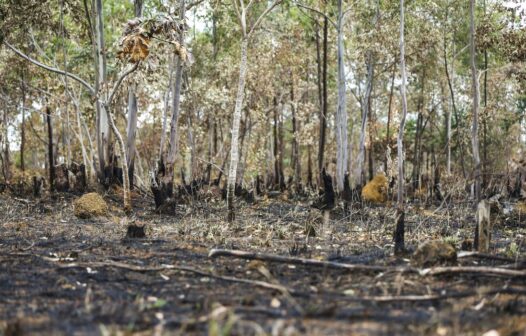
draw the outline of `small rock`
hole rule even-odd
[[[89,193],[84,195],[78,199],[74,201],[74,214],[79,218],[87,219],[100,216],[104,216],[108,214],[109,209],[107,204],[103,198],[97,193]]]
[[[442,241],[436,240],[427,241],[420,245],[413,254],[411,262],[414,266],[419,267],[429,267],[439,265],[452,265],[456,263],[457,258],[457,254],[455,248],[450,244]]]

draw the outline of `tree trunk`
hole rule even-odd
[[[175,164],[177,152],[178,132],[178,121],[180,113],[180,101],[182,81],[183,66],[181,57],[177,57],[175,80],[174,86],[172,89],[173,98],[172,109],[172,113],[170,125],[170,135],[168,147],[168,153],[164,155],[161,161],[162,171],[162,176],[158,176],[158,180],[160,180],[160,185],[157,190],[153,190],[158,196],[156,197],[162,204],[156,204],[157,208],[164,204],[167,199],[173,197],[174,174],[175,170]],[[185,1],[183,0],[180,5],[181,10],[180,17],[185,18]],[[181,32],[179,42],[182,46],[184,43],[184,37]],[[166,162],[166,166],[164,168],[164,162]],[[152,189],[157,188],[152,185]],[[165,155],[167,159],[163,159]]]
[[[404,234],[405,236],[405,225],[404,221],[405,217],[404,198],[404,175],[403,138],[407,113],[406,82],[405,54],[404,31],[404,0],[400,0],[400,68],[402,80],[401,87],[402,114],[397,141],[398,161],[398,181],[396,227],[394,233],[394,238],[395,244],[394,251],[396,255],[403,253],[405,250]]]
[[[446,37],[444,37],[444,62],[446,77],[448,82],[448,86],[450,91],[452,108],[455,118],[457,129],[456,135],[457,145],[460,150],[461,161],[460,159],[463,176],[466,177],[466,173],[465,166],[463,158],[465,157],[464,151],[464,147],[462,143],[460,131],[459,132],[460,126],[460,120],[456,106],[455,100],[454,89],[453,87],[454,83],[454,57],[453,57],[451,66],[452,70],[450,75],[447,57],[447,44]],[[451,120],[451,117],[448,118]]]
[[[390,132],[391,116],[392,101],[394,90],[395,68],[394,66],[393,68],[393,72],[391,81],[390,96],[389,94],[388,109],[387,121],[386,130],[386,138],[385,142],[386,152],[384,162],[384,172],[388,177],[388,165],[387,148],[391,146]]]
[[[320,136],[319,141],[318,164],[318,168],[320,175],[324,167],[324,157],[326,137],[327,111],[327,95],[328,97],[327,88],[327,84],[328,78],[327,78],[328,48],[328,19],[329,18],[325,17],[323,27],[323,46],[322,81],[322,101],[320,113]],[[321,174],[318,179],[321,183]]]
[[[470,0],[470,61],[472,77],[472,95],[473,101],[472,112],[473,116],[471,134],[474,168],[473,176],[475,185],[475,205],[481,200],[481,193],[480,188],[481,186],[479,145],[478,132],[479,98],[479,86],[478,73],[476,63],[475,29],[475,0]],[[476,250],[478,247],[478,222],[475,231],[475,237],[474,244]]]
[[[338,84],[338,103],[336,115],[336,140],[337,146],[336,167],[337,165],[336,176],[337,192],[342,193],[344,189],[344,177],[348,170],[349,155],[348,146],[348,133],[347,129],[348,125],[348,118],[346,108],[346,82],[345,77],[344,54],[343,27],[344,22],[343,17],[342,0],[338,0],[338,15],[337,28],[338,32],[337,41]]]
[[[281,154],[279,150],[280,146],[278,132],[279,123],[278,110],[278,102],[276,96],[273,99],[274,108],[273,121],[273,136],[274,140],[273,145],[274,169],[274,184],[273,188],[279,188],[281,179],[280,156]]]
[[[10,183],[11,176],[10,157],[10,151],[8,137],[8,122],[7,107],[5,107],[3,112],[4,136],[3,134],[4,139],[3,158],[3,173],[6,184]]]
[[[296,117],[296,110],[295,91],[294,74],[291,69],[291,85],[290,92],[292,119],[292,161],[294,176],[293,178],[295,186],[295,190],[298,194],[301,190],[301,174],[300,153],[300,149],[298,141],[299,123]]]
[[[171,58],[169,65],[169,77],[168,86],[165,93],[164,98],[163,116],[162,123],[162,127],[160,140],[159,161],[163,160],[163,156],[165,144],[168,114],[168,111],[170,107],[170,103],[169,103],[173,85],[173,72],[175,61],[176,56]]]
[[[229,172],[227,186],[227,196],[228,220],[232,223],[235,219],[235,212],[234,197],[237,169],[239,158],[239,129],[244,97],[244,91],[247,67],[247,59],[248,39],[244,36],[241,41],[241,58],[240,62],[238,87],[232,125],[230,159]]]
[[[51,193],[55,190],[55,185],[54,181],[55,177],[55,168],[53,148],[53,134],[51,118],[51,111],[48,105],[46,108],[46,117],[48,132],[48,156],[49,178],[49,183]]]
[[[133,189],[134,183],[134,166],[136,146],[135,145],[136,134],[137,124],[137,112],[138,114],[137,98],[135,93],[136,89],[136,84],[131,84],[129,88],[128,95],[128,109],[127,132],[126,152],[127,156],[128,171],[127,173],[129,178],[130,184],[130,189]]]
[[[367,67],[366,92],[362,102],[362,116],[360,134],[360,139],[358,159],[358,166],[357,170],[358,176],[358,185],[362,187],[365,183],[365,145],[366,129],[367,121],[369,113],[373,79],[374,75],[374,68],[372,51],[370,49],[367,53],[367,61],[366,59]]]
[[[108,118],[108,114],[105,110],[105,106],[97,99],[96,106],[97,140],[97,145],[99,161],[99,171],[98,173],[100,181],[105,185],[109,184],[113,178],[113,169],[107,166],[114,161],[111,154],[112,149],[110,127]],[[103,9],[102,0],[94,0],[95,26],[95,52],[96,76],[96,81],[95,89],[98,94],[106,82],[106,54],[104,37],[103,14]]]
[[[132,84],[129,88],[128,95],[128,109],[127,132],[127,137],[126,148],[128,169],[127,173],[128,173],[130,184],[130,189],[134,189],[134,176],[135,156],[136,148],[135,144],[136,140],[137,118],[138,109],[136,93],[137,88],[136,84]],[[134,9],[135,17],[141,17],[142,15],[143,0],[134,0]],[[123,171],[123,174],[127,172]]]
[[[21,131],[20,153],[20,167],[22,172],[26,171],[25,170],[24,154],[25,150],[25,110],[26,112],[25,99],[26,95],[25,88],[24,76],[22,74],[22,85],[21,89],[22,93],[22,102],[21,106],[22,110]]]

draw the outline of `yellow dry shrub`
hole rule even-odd
[[[107,215],[109,210],[108,206],[104,199],[97,193],[88,193],[75,200],[73,204],[74,206],[74,214],[79,218],[88,219],[94,217]]]
[[[522,215],[526,215],[526,202],[524,201],[518,201],[514,209],[516,213],[518,213]]]
[[[387,177],[383,174],[378,174],[362,188],[362,200],[375,203],[385,203],[387,200],[387,196],[388,184]]]

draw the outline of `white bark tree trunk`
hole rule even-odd
[[[128,109],[127,132],[127,142],[126,144],[127,162],[130,171],[124,171],[123,174],[127,173],[129,175],[130,183],[133,186],[133,176],[136,146],[135,147],[137,124],[137,119],[138,109],[136,93],[136,85],[132,84],[129,88],[128,97]]]
[[[480,179],[481,181],[480,168],[479,140],[478,133],[478,122],[480,99],[479,84],[478,73],[476,63],[475,29],[475,0],[470,0],[470,60],[472,76],[472,85],[473,105],[472,109],[473,117],[471,133],[474,164],[475,195],[475,201],[478,202],[481,196],[480,188],[481,186]]]
[[[237,168],[239,160],[239,132],[242,108],[243,107],[245,80],[246,80],[247,60],[248,39],[244,37],[241,42],[241,56],[238,87],[237,93],[231,133],[231,150],[229,172],[227,186],[227,199],[228,215],[229,221],[233,221],[235,219],[234,208],[234,197]]]
[[[397,221],[394,235],[395,245],[395,254],[405,251],[404,237],[405,231],[404,216],[405,218],[404,203],[404,166],[404,155],[403,140],[407,111],[406,84],[407,80],[406,75],[405,59],[404,24],[404,0],[400,0],[400,69],[402,80],[401,87],[402,113],[397,141],[398,165],[398,181],[397,204]]]
[[[126,147],[128,170],[122,172],[129,174],[130,186],[133,187],[134,169],[136,147],[135,145],[136,139],[137,119],[138,109],[136,93],[137,85],[133,84],[129,86],[128,109],[127,132],[127,140]],[[142,17],[142,10],[143,0],[134,0],[134,7],[135,17]]]
[[[178,131],[177,126],[180,113],[180,99],[182,82],[183,64],[181,57],[177,57],[176,66],[176,70],[174,87],[172,89],[173,96],[172,111],[172,115],[170,125],[170,132],[169,147],[166,162],[166,174],[163,179],[163,183],[169,190],[168,194],[171,194],[173,186],[175,161],[176,161],[178,136]],[[180,5],[181,10],[180,15],[181,20],[184,20],[185,14],[185,1],[183,0]],[[179,41],[182,47],[184,45],[184,36],[182,32],[181,33]]]
[[[96,73],[96,82],[95,89],[98,94],[106,82],[106,60],[104,36],[103,15],[103,9],[102,0],[94,0],[95,24],[95,40],[96,48],[95,53],[97,70]],[[110,145],[110,126],[107,113],[104,106],[99,99],[96,103],[97,119],[97,145],[99,160],[99,174],[103,173],[105,167],[111,160],[109,151]]]
[[[338,42],[337,40],[338,48],[337,54],[338,68],[338,103],[336,117],[336,143],[337,141],[336,176],[337,188],[338,192],[342,192],[344,188],[344,176],[348,169],[348,157],[349,153],[348,148],[348,118],[346,108],[346,82],[345,77],[344,54],[343,27],[343,21],[342,0],[338,0]]]
[[[366,89],[362,104],[362,116],[360,134],[359,152],[358,157],[357,163],[358,185],[363,186],[365,183],[365,143],[367,128],[368,117],[370,106],[370,99],[372,91],[372,84],[374,73],[373,58],[372,53],[369,49],[367,52],[367,70]]]

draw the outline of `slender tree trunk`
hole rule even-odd
[[[55,185],[54,181],[55,177],[55,164],[54,160],[53,137],[53,133],[51,117],[51,110],[47,105],[46,110],[46,117],[48,132],[48,156],[49,176],[49,180],[50,190],[52,193],[55,189]]]
[[[476,62],[475,27],[475,0],[470,0],[470,61],[472,76],[472,90],[473,104],[472,109],[473,117],[471,133],[474,164],[475,195],[476,203],[480,200],[481,195],[480,190],[481,183],[480,166],[481,162],[480,160],[479,147],[478,128],[479,124],[478,121],[480,101],[479,85],[478,72]]]
[[[413,161],[413,166],[412,183],[414,190],[420,189],[420,165],[421,155],[420,150],[421,146],[421,142],[423,131],[423,125],[424,121],[423,114],[424,105],[425,83],[425,68],[423,68],[420,86],[420,95],[418,101],[417,108],[418,112],[416,125],[414,146]]]
[[[65,86],[64,97],[65,101],[64,106],[65,122],[66,124],[63,130],[64,147],[66,155],[66,163],[69,167],[72,161],[71,143],[70,128],[70,116],[68,106],[69,91],[68,84],[68,77],[64,74],[64,88]],[[61,0],[60,5],[60,19],[61,23],[62,43],[62,47],[64,67],[64,71],[68,71],[67,66],[67,60],[66,43],[65,45],[66,37],[66,32],[64,24],[64,0]]]
[[[447,52],[447,42],[444,36],[444,59],[445,71],[447,79],[451,97],[452,112],[454,113],[457,130],[456,135],[457,145],[459,147],[461,159],[461,166],[462,172],[464,177],[466,177],[466,171],[464,162],[463,158],[465,157],[464,148],[461,138],[460,129],[460,118],[456,107],[454,91],[453,84],[454,86],[454,57],[452,58],[451,71],[451,75],[449,70]],[[450,135],[451,138],[451,132]]]
[[[99,161],[99,177],[104,184],[107,179],[112,179],[113,169],[109,169],[110,176],[105,176],[105,169],[108,173],[107,167],[113,160],[110,153],[112,147],[110,137],[111,137],[109,120],[108,119],[108,114],[105,110],[105,106],[98,100],[96,101],[97,144]],[[106,82],[106,54],[104,37],[103,14],[103,9],[102,0],[94,0],[95,24],[94,30],[95,40],[95,62],[97,71],[96,72],[96,82],[95,89],[98,94]]]
[[[130,181],[130,189],[133,189],[134,183],[134,165],[136,148],[135,144],[137,124],[137,116],[138,110],[136,93],[136,84],[131,84],[129,88],[128,95],[128,108],[127,133],[127,137],[126,150],[127,156],[128,172],[123,172],[123,175],[127,173]]]
[[[6,184],[10,184],[11,174],[10,151],[8,137],[8,122],[7,107],[5,107],[3,112],[4,136],[4,144],[3,153],[4,151],[3,160],[4,176]]]
[[[373,80],[374,74],[374,68],[372,51],[370,49],[367,53],[367,69],[366,90],[365,95],[363,99],[362,106],[362,116],[360,134],[360,139],[358,159],[358,165],[357,169],[358,177],[358,185],[362,187],[365,183],[365,145],[366,129],[370,106],[370,100],[372,89]]]
[[[317,75],[318,101],[319,107],[319,114],[318,114],[320,122],[319,131],[320,136],[318,140],[319,141],[318,146],[318,152],[319,152],[322,144],[321,143],[322,139],[321,135],[321,131],[323,119],[323,81],[322,62],[323,64],[321,53],[321,48],[319,32],[320,26],[316,20],[316,53]],[[320,154],[318,153],[318,169],[320,169],[320,158]],[[320,170],[318,175],[321,176],[321,170]],[[319,176],[318,178],[318,182],[320,182]]]
[[[393,72],[391,81],[390,96],[389,94],[388,109],[387,121],[386,130],[386,139],[385,141],[386,153],[384,161],[384,171],[387,177],[388,164],[387,149],[387,148],[391,146],[390,131],[391,117],[392,101],[394,90],[394,82],[395,76],[396,70],[395,72],[396,67],[393,67]]]
[[[134,175],[135,159],[136,147],[135,143],[136,141],[137,119],[138,108],[136,95],[137,85],[133,84],[128,87],[128,109],[127,132],[127,139],[126,148],[128,169],[127,173],[128,173],[130,184],[130,189],[133,189],[134,185]],[[134,9],[135,17],[141,17],[142,15],[143,0],[134,0]],[[127,172],[123,171],[123,174]]]
[[[172,113],[170,125],[170,136],[167,157],[165,161],[166,163],[166,169],[164,177],[163,176],[161,186],[162,192],[165,197],[173,197],[173,189],[175,166],[177,152],[178,132],[177,126],[180,113],[180,101],[182,81],[183,66],[181,57],[177,57],[176,68],[175,83],[172,89],[173,94]],[[180,17],[185,18],[185,1],[183,0],[180,5],[181,10]],[[182,46],[184,42],[184,37],[181,32],[180,42]]]
[[[274,188],[279,188],[281,179],[280,160],[279,158],[280,154],[279,149],[280,147],[278,133],[278,126],[279,122],[278,118],[278,102],[276,96],[273,99],[274,108],[273,121],[273,136],[274,140],[273,145],[274,169]]]
[[[244,97],[244,90],[246,77],[247,65],[248,39],[244,36],[241,41],[241,57],[239,69],[239,78],[238,87],[232,125],[231,140],[230,161],[227,188],[228,221],[233,222],[235,219],[235,214],[234,197],[237,169],[239,158],[239,130]]]
[[[472,77],[472,93],[473,101],[472,112],[473,116],[471,134],[474,168],[473,176],[475,185],[475,204],[478,204],[481,198],[481,183],[479,147],[478,128],[478,120],[480,100],[479,95],[479,84],[477,67],[476,63],[475,18],[475,0],[470,0],[470,61]],[[474,245],[475,249],[478,249],[479,238],[478,233],[479,231],[478,222],[475,228],[475,234]]]
[[[171,58],[169,65],[169,75],[168,86],[165,93],[164,98],[162,126],[160,142],[159,161],[163,161],[164,159],[163,154],[165,149],[166,133],[167,125],[168,113],[170,106],[170,98],[172,90],[173,84],[173,75],[174,65],[176,61],[176,56]]]
[[[404,236],[405,234],[405,224],[404,219],[405,215],[404,196],[404,161],[403,138],[407,113],[406,82],[405,53],[404,30],[404,0],[400,0],[400,68],[402,80],[401,87],[402,114],[397,142],[398,160],[398,181],[396,227],[394,233],[394,237],[395,245],[394,250],[395,254],[400,254],[404,252],[405,248]]]
[[[338,35],[337,40],[338,84],[338,103],[336,115],[336,140],[337,146],[336,167],[337,165],[336,174],[337,190],[340,194],[344,189],[344,177],[348,170],[349,155],[348,146],[348,133],[347,129],[348,125],[348,119],[346,107],[346,83],[345,76],[344,55],[343,26],[344,22],[343,17],[342,0],[338,0],[338,18],[337,25]]]
[[[24,172],[25,170],[25,166],[24,157],[26,137],[25,136],[25,114],[26,110],[25,101],[26,94],[25,90],[25,86],[24,77],[22,73],[22,85],[21,89],[22,93],[22,99],[21,106],[22,110],[21,131],[20,155],[20,163],[21,171]]]
[[[487,86],[488,54],[487,49],[484,49],[484,98],[483,102],[484,106],[483,129],[483,148],[482,171],[482,188],[485,188],[487,184],[487,167],[488,163],[487,158],[488,138],[487,137],[487,123],[488,115],[486,110],[487,106]],[[486,0],[483,0],[484,14],[486,14]]]
[[[318,161],[319,181],[322,181],[321,177],[321,173],[323,169],[324,165],[324,157],[326,137],[327,112],[328,110],[327,98],[328,94],[327,89],[327,84],[328,80],[327,75],[328,53],[328,19],[329,18],[325,17],[323,27],[323,46],[322,81],[322,108],[320,111],[320,133],[319,144]]]
[[[294,180],[296,192],[301,192],[301,174],[300,153],[300,149],[298,141],[299,123],[296,117],[296,110],[295,91],[294,74],[291,69],[291,86],[290,90],[291,100],[292,124],[292,162],[294,174]]]

